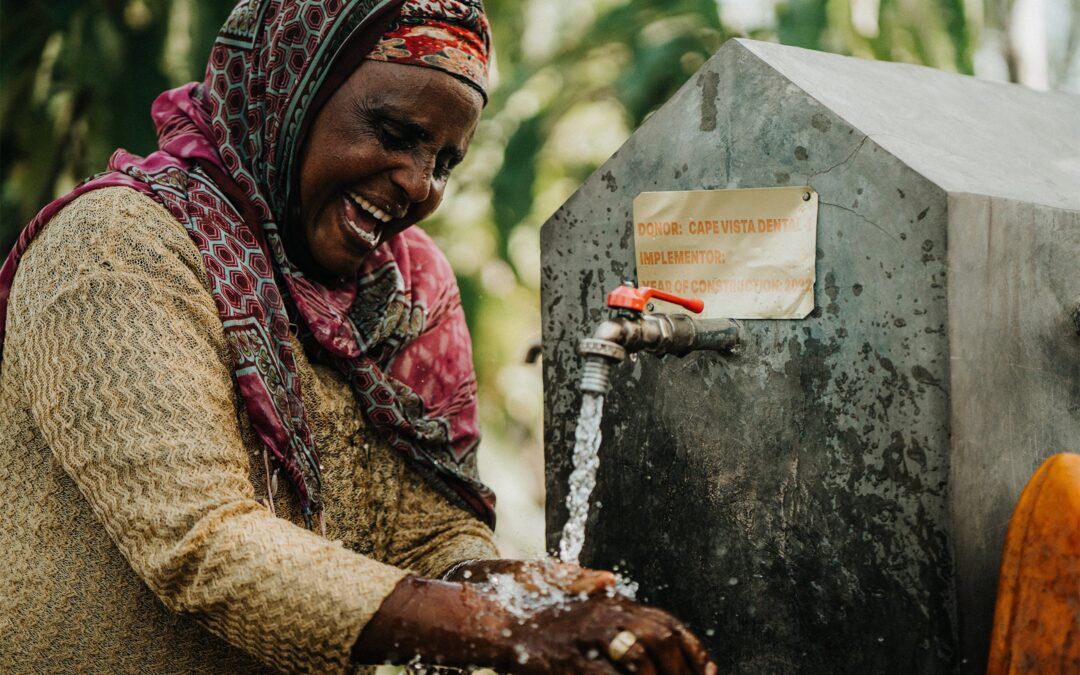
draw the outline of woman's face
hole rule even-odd
[[[350,278],[356,275],[366,256],[383,241],[432,214],[441,201],[451,170],[461,161],[477,125],[483,105],[482,97],[473,88],[440,70],[378,61],[364,61],[318,112],[305,143],[300,162],[300,217],[303,235],[287,237],[291,258],[307,272],[323,279]]]

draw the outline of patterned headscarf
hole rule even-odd
[[[478,3],[443,2],[439,0],[411,0],[406,2],[397,18],[368,55],[368,59],[437,68],[455,76],[476,88],[487,99],[488,62],[491,51],[490,32],[486,17]]]
[[[381,434],[452,500],[494,525],[494,494],[477,479],[475,451],[479,436],[471,346],[453,273],[444,256],[419,228],[409,228],[368,255],[355,282],[330,288],[308,277],[287,258],[280,233],[296,186],[300,145],[319,107],[390,31],[407,33],[423,27],[413,19],[425,15],[462,40],[442,40],[442,52],[490,43],[480,0],[410,0],[402,10],[402,0],[241,0],[230,16],[212,48],[205,80],[162,93],[151,107],[158,133],[159,150],[143,158],[118,149],[106,171],[50,204],[27,226],[0,271],[0,342],[2,346],[8,299],[17,266],[30,241],[61,208],[84,192],[108,186],[126,186],[153,197],[184,225],[202,254],[213,296],[231,348],[236,385],[256,433],[294,487],[307,521],[322,510],[320,464],[304,405],[291,342],[290,324],[295,325],[316,357],[334,365],[349,378],[360,409]],[[405,59],[388,59],[385,51],[376,57],[438,68],[483,89],[487,53],[476,51],[471,59],[441,58],[426,41],[423,49]]]

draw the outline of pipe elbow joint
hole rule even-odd
[[[609,341],[620,345],[624,342],[626,335],[625,327],[622,322],[609,319],[600,323],[594,331],[591,337],[595,339]]]

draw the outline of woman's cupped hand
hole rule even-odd
[[[546,673],[569,673],[596,674],[635,673],[649,675],[715,674],[716,669],[703,646],[691,632],[669,613],[616,596],[600,596],[547,609],[510,627],[510,635],[506,637],[513,651],[515,663],[499,664],[505,672],[537,674]]]
[[[437,581],[408,576],[385,600],[358,640],[353,656],[363,663],[403,663],[411,661],[462,667],[488,667],[504,673],[567,673],[598,674],[641,673],[648,675],[715,674],[716,667],[698,638],[670,613],[631,600],[617,592],[614,574],[551,561],[495,561],[472,562],[452,569],[447,578],[461,581]]]

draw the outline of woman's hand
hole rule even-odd
[[[512,612],[493,595],[472,584],[459,584],[408,577],[395,588],[363,631],[354,648],[354,658],[361,663],[404,663],[415,657],[426,663],[463,667],[484,666],[508,673],[536,674],[573,672],[588,675],[631,673],[650,675],[713,675],[717,669],[696,637],[669,613],[615,596],[599,595],[552,605],[533,613]]]
[[[716,668],[700,641],[684,626],[669,613],[617,597],[596,597],[564,607],[548,609],[513,629],[510,639],[518,659],[508,672],[533,674],[573,672],[587,674],[635,673],[649,675],[716,674]]]
[[[566,594],[591,596],[608,593],[616,585],[616,577],[612,572],[585,568],[552,560],[519,560],[498,559],[469,561],[452,567],[442,578],[447,581],[474,583],[490,582],[495,575],[509,575],[528,592],[546,594],[557,588]]]

